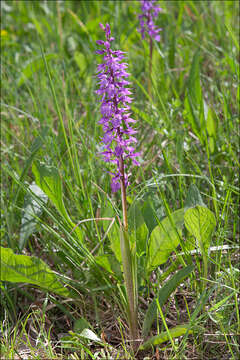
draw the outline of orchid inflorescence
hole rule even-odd
[[[154,23],[153,18],[158,16],[158,13],[163,10],[155,4],[155,0],[150,0],[152,1],[146,0],[141,0],[141,6],[142,14],[139,15],[140,27],[139,31],[141,34],[143,40],[145,37],[145,33],[148,33],[149,36],[157,41],[160,41],[160,37],[159,32],[163,29],[159,28],[156,28],[156,26]]]
[[[137,122],[132,119],[129,105],[132,101],[131,92],[128,86],[131,83],[125,79],[130,75],[125,71],[128,63],[122,62],[125,57],[123,52],[119,50],[115,51],[111,49],[111,42],[115,40],[111,35],[111,31],[108,23],[105,27],[100,23],[101,29],[105,31],[106,41],[98,40],[97,44],[105,47],[101,50],[97,50],[97,54],[104,55],[103,59],[103,63],[98,65],[97,69],[99,82],[99,88],[96,92],[101,98],[101,118],[99,122],[103,127],[104,134],[102,140],[105,149],[102,153],[105,162],[111,162],[117,164],[117,170],[109,173],[112,175],[111,186],[113,193],[120,189],[120,180],[124,178],[125,186],[129,185],[129,173],[125,173],[125,160],[130,159],[136,165],[140,165],[136,158],[140,154],[136,152],[133,145],[137,143],[137,139],[133,135],[137,133],[129,124]]]

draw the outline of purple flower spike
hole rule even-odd
[[[104,161],[113,163],[117,165],[117,169],[115,173],[111,172],[112,178],[111,187],[113,192],[119,191],[121,179],[124,181],[126,187],[129,183],[128,178],[130,174],[127,174],[124,161],[130,158],[135,165],[140,165],[135,158],[140,154],[135,152],[134,144],[138,141],[132,135],[137,132],[129,125],[136,122],[131,117],[130,109],[129,105],[132,101],[130,89],[126,86],[130,84],[126,79],[129,75],[126,71],[127,67],[127,63],[122,62],[125,57],[123,52],[118,50],[116,51],[111,50],[111,42],[115,40],[111,35],[111,31],[108,23],[105,27],[100,23],[101,29],[105,31],[106,41],[98,40],[96,44],[103,46],[103,50],[99,50],[95,53],[103,55],[103,63],[97,66],[97,73],[99,89],[95,92],[100,96],[101,105],[100,109],[102,117],[99,122],[103,127],[104,134],[102,138],[104,149],[102,153]]]
[[[158,13],[163,10],[162,9],[156,5],[154,4],[156,0],[141,0],[141,6],[142,14],[138,16],[139,18],[140,23],[140,27],[139,31],[141,34],[143,40],[145,37],[145,33],[148,33],[150,37],[156,40],[156,41],[160,41],[160,37],[159,33],[162,29],[159,28],[157,29],[154,23],[153,18],[158,16]]]

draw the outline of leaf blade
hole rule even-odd
[[[19,248],[21,251],[24,247],[29,236],[33,234],[35,230],[37,223],[37,219],[42,213],[42,208],[36,200],[32,197],[30,193],[27,193],[24,200],[24,213],[21,222],[20,236],[19,243]],[[31,191],[46,204],[47,200],[47,197],[45,193],[34,183],[33,183],[29,185],[30,192]]]
[[[216,221],[215,216],[208,208],[198,205],[195,207],[187,210],[184,215],[184,222],[187,229],[192,235],[196,237],[200,248],[202,252],[207,252],[210,245],[211,237],[216,225]]]
[[[144,319],[143,328],[143,336],[145,337],[147,336],[149,332],[153,322],[157,315],[157,304],[156,299],[158,299],[160,306],[163,306],[164,304],[168,299],[171,294],[184,279],[192,272],[194,268],[194,267],[193,263],[184,268],[179,270],[159,291],[157,295],[149,306]]]
[[[169,340],[169,337],[167,331],[165,331],[151,338],[141,345],[139,349],[142,350],[146,350],[150,348],[152,347],[150,346],[156,346],[160,344]],[[190,334],[194,331],[190,330],[187,329],[189,329],[189,325],[187,324],[183,325],[180,325],[175,327],[171,329],[169,329],[169,332],[172,338],[173,338],[179,337],[183,335],[188,331]]]
[[[152,232],[149,241],[147,261],[147,271],[149,272],[153,270],[158,266],[166,262],[171,252],[176,249],[180,242],[180,238],[184,221],[184,209],[179,209],[171,214],[171,218],[167,217],[162,220],[159,224]]]
[[[65,288],[63,286],[58,279],[57,275],[50,269],[46,263],[36,257],[32,256],[14,254],[12,249],[8,248],[0,247],[1,267],[1,281],[7,281],[16,283],[21,282],[36,285],[42,288],[55,293],[62,296],[69,296],[69,291]]]

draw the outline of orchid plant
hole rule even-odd
[[[123,269],[128,301],[128,309],[127,309],[129,320],[131,337],[134,342],[138,337],[138,330],[136,285],[134,279],[133,263],[128,234],[127,206],[126,195],[126,188],[129,183],[129,174],[127,171],[126,162],[131,159],[135,165],[140,165],[136,158],[140,154],[135,151],[134,145],[137,141],[134,135],[138,132],[130,126],[136,122],[131,117],[130,109],[129,105],[132,101],[130,88],[128,88],[129,82],[125,79],[130,75],[126,72],[127,64],[122,62],[125,57],[123,52],[119,50],[115,51],[111,49],[111,42],[115,40],[111,36],[111,32],[109,24],[104,27],[101,23],[100,27],[105,31],[106,41],[98,40],[97,44],[103,46],[103,50],[97,50],[97,54],[104,55],[103,59],[103,63],[98,65],[98,69],[99,88],[96,92],[100,96],[101,106],[101,118],[99,122],[103,127],[104,134],[102,140],[105,149],[102,153],[105,162],[111,162],[115,164],[117,168],[116,172],[111,173],[112,177],[111,187],[113,192],[117,192],[121,188],[123,217],[123,225],[121,225],[121,247],[123,263]]]
[[[154,3],[157,1],[153,0],[149,1],[150,0],[141,0],[141,9],[142,13],[138,16],[140,25],[139,32],[141,33],[142,39],[146,39],[146,33],[149,37],[149,77],[148,86],[149,96],[151,93],[151,80],[152,68],[153,46],[153,39],[158,42],[160,41],[160,36],[159,32],[163,29],[157,28],[155,24],[154,23],[154,18],[157,18],[158,14],[163,10],[156,4]]]
[[[138,166],[139,164],[138,158],[140,153],[135,150],[137,140],[135,136],[137,132],[133,126],[136,122],[131,116],[130,104],[132,100],[129,86],[130,82],[126,80],[130,75],[126,72],[128,65],[124,62],[125,56],[121,50],[111,50],[111,43],[115,40],[111,35],[110,24],[100,25],[101,29],[105,32],[106,41],[98,40],[97,44],[103,47],[96,53],[103,56],[103,61],[97,67],[98,88],[96,92],[100,99],[100,106],[101,116],[99,123],[103,128],[103,136],[101,140],[104,149],[101,153],[105,162],[115,164],[115,171],[110,171],[111,177],[111,188],[113,192],[121,191],[123,222],[120,221],[120,239],[121,259],[127,298],[125,301],[133,350],[137,350],[140,339],[138,324],[138,293],[137,276],[138,271],[136,255],[137,243],[133,247],[130,241],[127,210],[126,190],[129,184],[129,161]],[[196,216],[200,222],[212,218],[208,225],[208,233],[211,234],[215,226],[214,217],[210,211],[202,206],[202,202],[194,199],[194,208],[191,204],[170,214],[161,221],[157,221],[157,225],[145,239],[142,243],[142,251],[137,253],[139,259],[146,252],[145,265],[145,270],[147,274],[161,264],[165,263],[170,255],[181,244],[181,237],[183,224],[198,240],[200,230],[190,227]],[[180,282],[184,280],[193,270],[194,264],[186,265],[181,256],[167,271],[167,277],[171,271],[176,270],[176,265],[181,263],[186,266],[172,277],[158,294],[147,310],[141,336],[146,337],[157,314],[158,309],[162,315],[161,307]],[[158,33],[161,29],[156,29],[152,22],[151,13],[152,10],[156,16],[160,10],[151,3],[143,0],[142,9],[146,12],[141,18],[142,33],[144,37],[145,15],[147,19],[148,31],[151,39],[160,40]],[[168,335],[179,336],[191,331],[189,324],[171,329],[166,328]],[[163,333],[145,342],[139,349],[144,349],[163,342],[167,335]],[[209,237],[198,243],[204,255],[209,245]],[[198,190],[194,188],[194,197],[199,198]],[[137,232],[139,237],[136,242],[141,242],[141,233]],[[141,223],[143,217],[140,210],[139,217]],[[145,228],[148,233],[146,225],[142,224]],[[152,213],[152,219],[156,214]],[[148,237],[148,244],[145,243]],[[119,256],[115,254],[119,261]]]

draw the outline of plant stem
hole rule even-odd
[[[152,89],[151,84],[152,68],[152,62],[153,46],[153,42],[151,37],[150,36],[149,43],[149,70],[148,87],[148,92],[150,97],[151,97]]]
[[[127,232],[128,230],[127,210],[126,192],[125,180],[123,179],[125,178],[124,173],[124,164],[122,156],[121,156],[119,160],[119,167],[121,175],[120,181],[121,187],[122,206],[123,216],[123,226],[125,231]]]
[[[123,226],[120,231],[121,250],[122,256],[123,267],[124,279],[126,288],[128,304],[128,313],[130,332],[130,337],[133,342],[132,346],[133,350],[137,350],[138,345],[136,341],[139,337],[138,330],[137,302],[136,280],[134,276],[135,272],[133,271],[134,261],[134,257],[132,253],[130,248],[130,244],[128,234],[127,208],[126,193],[126,189],[124,173],[124,164],[121,156],[119,159],[119,166],[121,174],[120,182],[121,186],[122,203],[123,217]]]
[[[206,289],[207,284],[208,270],[208,259],[203,245],[201,242],[200,247],[202,253],[203,261],[203,274],[204,278],[202,287],[202,291],[205,291]],[[203,314],[205,311],[205,303],[203,306]]]

